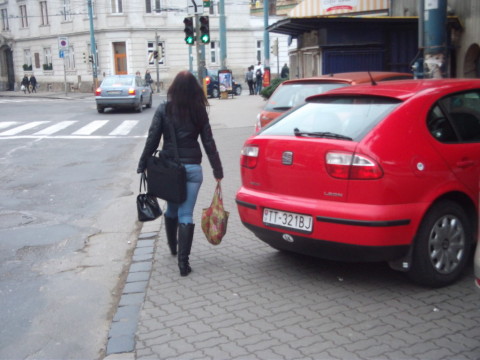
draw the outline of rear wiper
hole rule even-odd
[[[295,128],[294,131],[294,135],[297,136],[309,137],[330,138],[337,139],[348,140],[352,141],[353,139],[350,137],[343,135],[330,132],[309,132],[301,131],[297,128]]]
[[[271,109],[276,110],[280,110],[285,111],[291,109],[291,106],[282,106],[278,107],[274,107]]]

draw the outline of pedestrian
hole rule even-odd
[[[281,73],[281,78],[284,79],[288,79],[289,77],[289,68],[287,64],[286,62],[282,68]]]
[[[245,81],[247,82],[249,90],[250,95],[254,95],[254,78],[253,65],[249,67],[248,67],[247,71],[245,75]]]
[[[263,75],[263,71],[260,60],[255,68],[255,94],[257,94],[257,95],[261,92],[262,88]]]
[[[151,84],[153,83],[153,79],[152,78],[149,70],[146,70],[145,77],[145,82],[151,87],[152,87]]]
[[[141,75],[140,71],[136,71],[136,75],[137,77],[141,77]]]
[[[187,176],[187,198],[182,204],[167,202],[167,209],[164,216],[167,241],[172,255],[177,255],[177,245],[178,247],[178,265],[181,276],[187,276],[192,270],[189,264],[189,257],[193,240],[194,228],[193,213],[196,201],[203,179],[202,164],[202,152],[198,140],[199,136],[208,157],[215,179],[219,182],[223,177],[223,169],[213,136],[207,112],[208,101],[196,78],[188,71],[183,71],[177,74],[167,93],[167,101],[165,106],[159,106],[154,114],[144,148],[138,164],[137,173],[143,173],[147,166],[147,160],[156,150],[163,136],[163,143],[162,152],[174,158],[173,144],[168,125],[173,124],[179,159],[185,165]],[[165,107],[165,116],[160,115]]]
[[[35,76],[32,74],[30,77],[29,81],[31,86],[31,90],[32,94],[34,92],[36,93],[37,82]]]
[[[26,92],[30,93],[30,89],[29,87],[30,83],[27,75],[25,74],[21,82],[21,88],[24,92],[26,95]]]

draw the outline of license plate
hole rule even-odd
[[[312,216],[300,214],[265,208],[263,211],[263,221],[265,225],[269,226],[289,229],[307,233],[311,233],[313,229],[313,220]]]
[[[122,94],[122,91],[118,90],[119,91],[108,91],[108,94],[111,95],[118,95]]]

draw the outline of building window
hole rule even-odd
[[[161,11],[161,1],[159,0],[146,0],[146,12],[149,13],[160,13]]]
[[[32,61],[30,49],[24,49],[24,64],[23,66],[24,70],[32,70]]]
[[[70,0],[63,0],[63,1],[62,11],[63,21],[71,21],[71,11]]]
[[[210,63],[212,64],[216,64],[218,60],[218,49],[217,42],[211,41],[210,44]]]
[[[28,27],[28,23],[27,10],[26,5],[21,5],[19,6],[20,10],[21,26],[22,28],[26,28]]]
[[[8,17],[8,13],[7,9],[1,9],[2,27],[2,31],[8,31],[9,29]]]
[[[210,6],[208,12],[209,10],[209,15],[217,15],[218,13],[218,2],[217,0],[214,0],[210,1]]]
[[[75,70],[75,57],[74,50],[73,46],[69,46],[68,51],[65,52],[64,56],[65,64],[65,68],[68,70]]]
[[[43,48],[43,66],[44,70],[52,70],[52,59],[51,48],[47,47],[49,48]]]
[[[263,41],[261,40],[257,40],[256,50],[256,54],[257,62],[261,62],[262,60],[262,55]]]
[[[44,25],[49,25],[48,12],[47,5],[47,1],[42,1],[40,2],[41,18],[41,25],[46,26]]]
[[[119,14],[123,13],[122,0],[111,0],[112,13],[116,13]]]
[[[150,65],[154,65],[155,63],[155,52],[156,50],[154,41],[149,41],[148,43],[147,54],[148,64]],[[166,61],[165,60],[165,43],[164,41],[160,41],[159,43],[158,41],[158,54],[157,56],[158,64],[163,65],[165,65]]]

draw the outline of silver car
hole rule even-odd
[[[102,82],[99,88],[96,89],[95,96],[98,113],[103,113],[105,109],[109,107],[114,108],[132,108],[139,112],[143,111],[144,104],[148,108],[152,108],[152,88],[141,77],[133,75],[113,75],[105,78]]]

